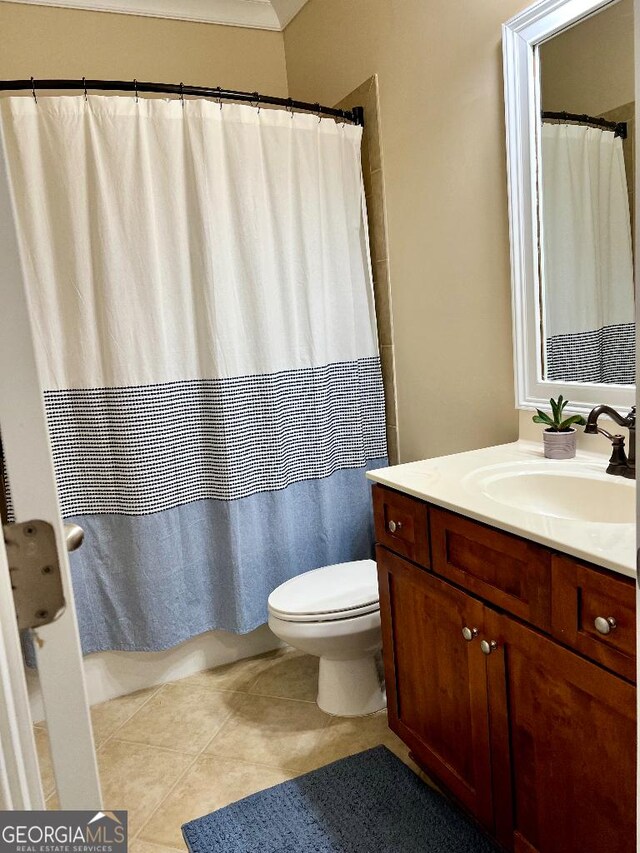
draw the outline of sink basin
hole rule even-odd
[[[477,490],[496,503],[545,516],[576,521],[603,524],[635,524],[635,481],[608,475],[595,464],[573,461],[561,462],[550,460],[534,462],[511,463],[486,467],[470,474],[465,480],[465,487]]]

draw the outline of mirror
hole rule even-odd
[[[542,0],[503,25],[503,38],[513,284],[516,403],[520,408],[534,408],[561,393],[572,401],[572,409],[585,412],[600,402],[622,407],[633,405],[635,393],[634,214],[634,159],[635,101],[633,0]]]
[[[632,225],[634,174],[634,0],[621,0],[544,42],[539,49],[542,120],[539,146],[540,288],[543,333],[542,374],[545,379],[573,382],[634,384],[635,380],[635,342]]]

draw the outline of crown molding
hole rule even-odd
[[[306,4],[309,0],[270,0],[273,7],[279,20],[281,30],[283,30]]]
[[[308,0],[11,0],[9,1],[27,5],[38,5],[122,14],[172,19],[278,31],[282,31]]]

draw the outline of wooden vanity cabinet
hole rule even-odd
[[[635,850],[636,692],[630,676],[635,660],[628,633],[635,630],[634,582],[590,567],[568,557],[410,498],[423,509],[432,551],[422,563],[414,562],[382,545],[377,547],[384,657],[390,727],[406,742],[418,763],[449,792],[507,849],[520,853],[584,853],[605,848],[609,853],[631,853]],[[616,640],[591,629],[593,613],[613,614],[622,631]],[[498,550],[500,565],[482,567],[482,558]],[[374,486],[374,502],[388,497],[389,489]],[[517,563],[525,576],[516,583],[513,571]],[[529,570],[545,589],[535,591]],[[509,576],[511,593],[503,589]],[[492,578],[496,579],[496,591],[490,591]]]
[[[492,808],[487,685],[483,657],[478,642],[465,642],[461,633],[461,625],[480,633],[483,628],[484,608],[481,603],[379,546],[377,556],[387,685],[393,685],[388,692],[388,711],[391,728],[405,741],[420,764],[439,780],[487,827],[492,827]]]
[[[481,524],[448,511],[434,507],[430,509],[433,562],[434,571],[482,599],[510,611],[514,615],[546,630],[550,624],[551,555],[548,550],[536,544]]]
[[[552,621],[552,633],[559,640],[631,681],[636,681],[636,586],[625,578],[617,578],[609,573],[589,567],[574,559],[554,554],[553,561]]]
[[[634,686],[510,617],[487,610],[485,628],[498,647],[486,658],[491,726],[492,756],[496,764],[496,826],[503,842],[519,853],[578,853],[601,850],[611,853],[631,853],[635,850],[636,702]]]

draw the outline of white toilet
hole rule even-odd
[[[376,712],[387,705],[379,662],[381,643],[380,612],[376,563],[371,559],[327,566],[307,572],[284,583],[272,592],[268,600],[269,626],[275,635],[293,647],[320,658],[318,694],[317,703],[322,710],[335,716],[360,716]]]

